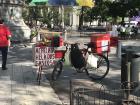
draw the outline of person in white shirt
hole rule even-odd
[[[125,24],[122,24],[120,28],[120,31],[121,39],[125,39],[126,37],[126,32],[125,34],[126,31]]]
[[[111,32],[112,37],[118,37],[117,25],[113,24],[115,25],[112,25],[112,34]]]

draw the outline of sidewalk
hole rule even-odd
[[[31,46],[30,44],[28,47],[17,46],[17,47],[10,50],[8,57],[8,65],[7,63],[8,70],[2,71],[1,69],[0,72],[0,105],[62,105],[62,103],[59,99],[55,92],[50,85],[49,81],[46,78],[42,81],[40,86],[37,84],[36,79],[36,69],[37,69],[34,65],[32,61],[32,57]],[[1,64],[1,60],[0,62]]]
[[[37,68],[34,65],[32,59],[32,45],[29,45],[25,48],[24,46],[18,45],[18,46],[10,50],[8,57],[8,70],[4,71],[0,70],[0,105],[65,105],[69,105],[69,88],[70,86],[69,81],[73,79],[85,79],[87,82],[84,83],[84,86],[88,82],[96,83],[98,81],[91,81],[87,76],[85,73],[77,73],[71,66],[69,67],[64,67],[64,70],[58,80],[52,84],[51,85],[49,81],[52,70],[50,67],[50,69],[46,69],[45,72],[46,75],[43,75],[43,80],[41,81],[41,85],[39,86],[36,81],[36,72]],[[121,82],[121,72],[120,59],[116,57],[116,48],[112,46],[110,54],[109,52],[110,68],[110,70],[108,75],[103,79],[102,84],[108,88],[120,88]],[[82,43],[90,41],[89,40],[89,38],[83,38],[75,37],[73,38],[69,38],[70,41],[77,41]],[[0,62],[1,64],[1,59]]]

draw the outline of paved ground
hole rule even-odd
[[[25,48],[24,46],[18,45],[15,48],[11,49],[10,50],[8,57],[8,65],[7,63],[8,70],[2,71],[1,69],[0,72],[0,105],[61,105],[62,103],[59,99],[57,95],[55,93],[53,89],[50,85],[50,82],[46,79],[42,80],[42,82],[40,86],[37,84],[36,79],[36,72],[37,68],[34,65],[32,59],[32,49],[31,45]]]
[[[41,81],[41,85],[39,86],[36,81],[36,68],[33,63],[32,52],[32,47],[33,46],[29,45],[25,48],[25,47],[21,45],[17,45],[16,47],[11,49],[8,56],[8,69],[9,70],[5,71],[0,70],[0,105],[57,105],[61,104],[65,105],[69,105],[70,97],[69,98],[70,86],[70,80],[80,79],[84,81],[85,82],[81,85],[84,85],[91,88],[94,85],[88,85],[89,82],[95,84],[93,83],[97,83],[103,85],[104,87],[109,89],[116,88],[120,89],[121,82],[120,59],[116,57],[116,48],[111,47],[111,51],[109,55],[110,63],[110,71],[106,78],[105,78],[101,81],[91,81],[91,79],[89,79],[85,73],[78,73],[69,65],[70,66],[65,66],[64,70],[60,77],[56,82],[52,82],[50,78],[52,70],[52,68],[43,68],[44,72],[43,77]],[[83,37],[81,38],[74,36],[76,37],[69,37],[68,40],[73,41],[77,41],[82,43],[87,42],[91,39]]]

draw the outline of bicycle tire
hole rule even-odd
[[[58,79],[62,71],[63,65],[62,61],[60,60],[55,64],[51,77],[53,81],[56,81]]]
[[[86,63],[85,71],[86,73],[89,77],[90,78],[93,80],[101,80],[102,79],[108,74],[109,70],[109,61],[107,57],[103,55],[96,54],[96,56],[94,53],[94,56],[98,58],[97,63],[97,68],[95,67],[91,67],[87,64]],[[102,71],[104,72],[102,73],[100,73],[99,70]]]

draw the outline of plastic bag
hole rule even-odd
[[[87,62],[89,66],[90,65],[92,67],[93,67],[97,68],[97,64],[98,58],[91,54],[88,56]]]

